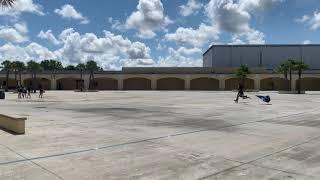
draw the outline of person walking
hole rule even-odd
[[[39,91],[39,98],[43,98],[44,90],[42,87],[43,86],[40,86]]]
[[[27,91],[27,98],[31,99],[31,88],[32,87],[28,86]]]

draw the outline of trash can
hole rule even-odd
[[[0,99],[5,99],[5,91],[4,90],[0,90]]]

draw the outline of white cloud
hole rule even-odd
[[[28,32],[28,29],[26,23],[25,23],[21,22],[23,23],[18,23],[14,24],[14,28],[19,32],[24,34]]]
[[[136,66],[149,64],[153,61],[150,56],[150,48],[143,43],[139,42],[133,42],[128,39],[123,37],[119,35],[116,35],[108,31],[104,31],[104,37],[98,37],[92,33],[81,34],[77,32],[72,29],[66,29],[59,35],[59,39],[64,43],[63,47],[56,52],[60,59],[67,63],[72,63],[72,64],[85,61],[89,59],[96,60],[102,66],[107,69],[112,68],[118,69],[122,66],[130,64],[135,64]]]
[[[48,40],[49,42],[55,45],[58,45],[62,43],[52,34],[52,30],[49,30],[45,32],[44,32],[42,29],[38,35],[39,38]]]
[[[46,48],[36,43],[32,42],[27,46],[23,47],[18,45],[14,45],[11,43],[4,44],[4,45],[0,47],[0,59],[7,59],[20,60],[25,62],[31,60],[36,60],[51,59],[55,59],[56,56],[55,56],[53,52],[52,52]]]
[[[187,28],[179,27],[176,31],[175,33],[170,33],[165,35],[165,39],[176,42],[178,44],[183,45],[202,46],[206,43],[213,40],[217,40],[219,37],[219,30],[214,26],[210,26],[203,24],[201,24],[198,29]]]
[[[64,45],[60,48],[53,51],[36,43],[32,42],[26,46],[15,45],[11,43],[8,43],[0,47],[0,59],[14,59],[26,61],[30,60],[57,59],[61,61],[64,65],[71,64],[75,64],[89,60],[94,60],[105,69],[115,69],[119,70],[122,66],[150,66],[155,64],[150,55],[150,48],[143,43],[139,42],[133,42],[119,35],[116,35],[108,31],[104,31],[104,37],[98,37],[92,33],[81,34],[70,28],[62,31],[57,40]],[[48,35],[52,31],[47,31]],[[43,35],[47,34],[44,31]]]
[[[114,20],[111,16],[110,18],[109,16],[108,21],[111,26],[111,29],[119,30],[120,31],[124,31],[126,28],[127,27],[118,20]]]
[[[56,9],[53,11],[62,17],[66,19],[69,19],[80,20],[80,23],[83,24],[88,24],[90,22],[87,17],[85,17],[73,7],[73,6],[69,4],[66,4],[62,6],[61,9]]]
[[[176,50],[177,49],[169,48],[168,50],[169,55],[167,57],[163,58],[164,57],[159,57],[159,61],[157,62],[157,66],[164,67],[202,67],[202,53],[201,49],[195,48],[189,48],[181,47]]]
[[[309,26],[311,30],[316,30],[320,28],[320,12],[316,11],[315,11],[313,15],[309,16],[311,15],[305,15],[298,19],[295,20],[300,23],[304,23],[308,25]]]
[[[31,13],[39,15],[44,15],[44,13],[42,10],[42,6],[38,4],[33,3],[33,0],[17,0],[12,8],[2,8],[0,12],[0,15],[13,16],[17,17],[18,16],[22,13]]]
[[[0,38],[5,40],[6,41],[14,43],[22,43],[28,41],[28,36],[27,38],[26,34],[28,31],[28,29],[25,23],[15,23],[13,27],[7,26],[0,26]]]
[[[210,0],[206,7],[206,14],[210,19],[212,23],[218,26],[219,30],[229,32],[235,34],[235,36],[241,37],[245,36],[244,38],[250,43],[263,43],[265,42],[263,33],[256,30],[250,26],[250,21],[252,17],[256,13],[267,9],[271,7],[274,3],[278,2],[282,2],[284,0],[224,0]],[[240,40],[237,37],[233,39],[236,39]]]
[[[164,9],[161,0],[139,0],[138,6],[137,7],[137,11],[134,12],[127,18],[125,26],[129,29],[135,29],[139,31],[138,36],[141,38],[146,38],[144,39],[152,38],[156,36],[156,31],[163,29],[172,22],[169,17],[164,14]]]
[[[304,42],[303,40],[303,44],[311,44],[313,43],[309,40],[305,40]]]
[[[197,1],[199,0],[188,0],[187,4],[180,6],[180,14],[183,16],[190,16],[190,15],[198,13],[198,12],[203,6],[203,4],[199,2]]]

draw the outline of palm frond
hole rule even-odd
[[[3,7],[12,7],[16,1],[17,0],[0,0],[1,5],[0,3],[0,5]]]

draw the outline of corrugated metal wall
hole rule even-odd
[[[248,65],[250,67],[263,67],[269,69],[275,69],[281,64],[290,58],[298,60],[302,58],[303,61],[310,66],[311,69],[320,69],[320,45],[255,45],[223,46],[218,46],[220,45],[211,47],[204,55],[203,58],[203,63],[204,67],[224,68],[229,67],[238,67],[242,64]]]

